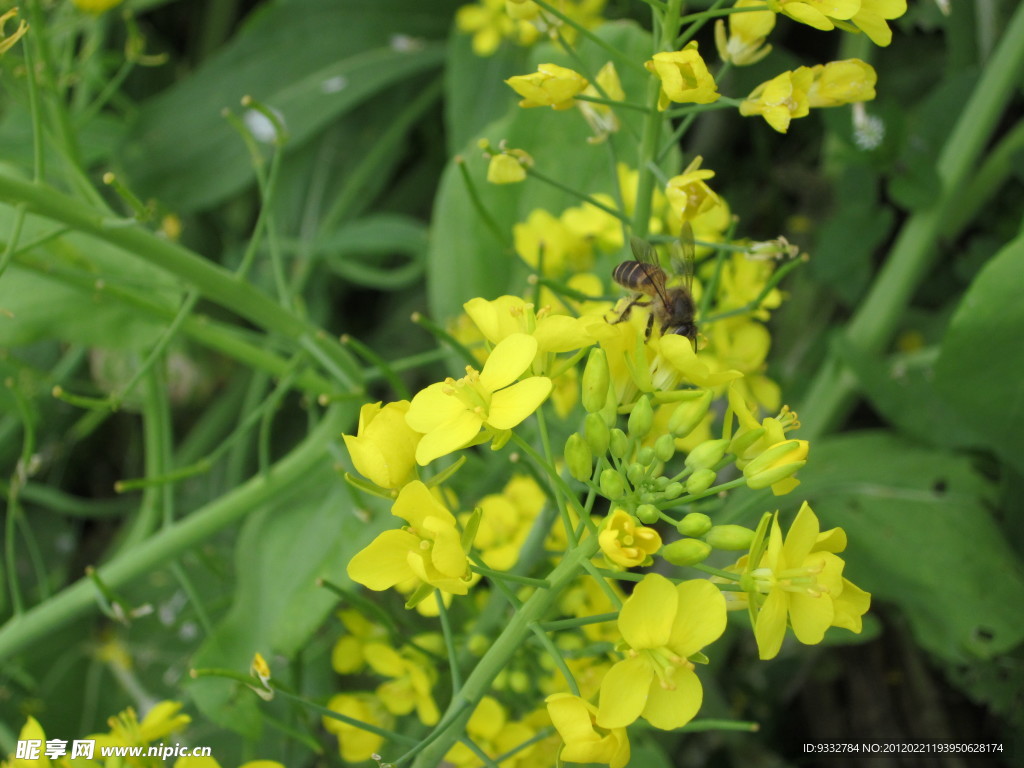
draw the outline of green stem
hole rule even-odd
[[[619,101],[606,98],[588,96],[581,94],[574,97],[577,101],[582,101],[611,106],[612,107],[621,107],[647,113],[650,111],[649,105],[645,104],[623,101]]]
[[[313,470],[331,463],[325,447],[334,440],[351,418],[351,408],[336,407],[329,410],[315,431],[294,450],[278,462],[267,476],[257,476],[233,491],[158,532],[131,550],[126,550],[98,569],[105,583],[114,589],[127,585],[180,554],[193,548],[217,532],[307,478]],[[45,602],[10,620],[0,627],[0,658],[9,659],[38,640],[55,632],[79,617],[97,609],[92,580],[84,577]]]
[[[554,188],[564,192],[613,216],[618,219],[628,223],[629,219],[624,213],[603,203],[590,195],[581,192],[567,185],[532,168],[526,168],[527,174],[532,178],[534,178]]]
[[[432,742],[420,752],[414,764],[414,768],[437,768],[452,745],[463,733],[465,725],[480,699],[489,691],[495,678],[517,652],[531,629],[553,607],[560,596],[577,578],[582,567],[597,550],[596,538],[589,538],[568,553],[549,575],[550,588],[537,590],[514,615],[471,673],[449,709],[449,713],[458,712],[452,717],[443,717],[444,729],[439,725]],[[468,703],[461,712],[454,709],[457,701]]]
[[[535,623],[530,625],[530,629],[555,663],[573,694],[580,697],[580,692],[578,684],[560,651],[540,624]]]
[[[476,564],[470,566],[472,570],[493,580],[511,581],[516,583],[539,588],[549,588],[550,584],[547,580],[528,577],[503,571],[500,571]]]
[[[444,603],[443,593],[440,589],[434,591],[443,636],[447,652],[452,691],[457,693],[461,688],[461,675],[447,607]]]
[[[849,343],[867,354],[879,354],[891,340],[913,294],[922,279],[928,274],[939,252],[936,244],[962,190],[979,163],[979,159],[1004,111],[1005,107],[1024,75],[1024,5],[1019,5],[943,148],[936,167],[942,191],[938,201],[931,207],[915,212],[902,228],[886,261],[876,278],[869,293],[847,326],[845,335]],[[854,403],[857,386],[856,378],[844,365],[838,352],[832,352],[811,384],[800,409],[804,437],[811,440],[837,427]]]
[[[766,4],[757,6],[738,8],[733,7],[725,9],[712,9],[687,15],[680,18],[680,23],[684,25],[699,21],[704,22],[712,18],[727,16],[738,13],[761,12],[770,10],[769,6]]]
[[[546,11],[577,31],[582,36],[604,50],[616,60],[635,69],[640,69],[646,73],[646,69],[632,57],[616,48],[573,19],[564,14],[545,0],[535,0],[536,4]]]
[[[541,623],[541,627],[546,631],[556,631],[568,629],[573,629],[598,623],[604,623],[616,621],[618,617],[619,613],[606,613],[589,616]]]

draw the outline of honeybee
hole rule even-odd
[[[692,294],[694,251],[692,230],[687,223],[680,239],[672,244],[672,255],[673,267],[682,279],[680,284],[669,285],[669,277],[659,263],[657,253],[650,243],[635,237],[630,239],[631,249],[636,260],[623,261],[614,270],[612,276],[616,283],[637,293],[614,323],[622,322],[628,318],[633,306],[651,306],[645,337],[649,339],[655,319],[662,334],[677,334],[687,337],[692,344],[696,345],[697,327],[695,320],[695,305]]]

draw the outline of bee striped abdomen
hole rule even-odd
[[[659,267],[635,261],[625,261],[616,266],[613,272],[613,279],[622,286],[636,290],[643,291],[648,288],[656,288],[660,283],[659,278],[663,278],[664,273]]]

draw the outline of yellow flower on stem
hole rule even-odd
[[[644,66],[661,80],[661,91],[659,96],[658,109],[664,111],[672,102],[706,104],[716,102],[721,95],[717,92],[717,86],[703,59],[698,52],[696,42],[691,42],[682,51],[657,53]]]
[[[766,45],[765,40],[775,26],[775,13],[771,11],[763,11],[739,13],[728,16],[729,35],[726,37],[726,21],[719,19],[715,26],[715,39],[720,58],[737,66],[751,65],[763,59],[772,49],[772,45]],[[733,8],[742,8],[764,6],[763,0],[737,0]]]
[[[744,116],[761,115],[777,132],[786,133],[792,119],[803,117],[809,113],[808,91],[813,81],[813,74],[809,68],[801,67],[794,71],[787,71],[756,87],[740,106],[740,114]]]
[[[471,299],[463,305],[466,314],[472,319],[488,342],[497,345],[513,334],[527,334],[536,339],[538,354],[568,352],[589,346],[596,341],[589,331],[587,321],[564,314],[554,314],[544,308],[536,313],[532,304],[517,296],[507,295],[491,301],[480,298]]]
[[[861,631],[861,618],[870,606],[870,595],[842,577],[845,562],[834,553],[845,550],[846,538],[841,528],[821,533],[817,517],[805,501],[784,540],[776,512],[772,519],[766,547],[757,567],[751,567],[751,560],[746,562],[741,584],[752,598],[750,604],[755,636],[761,660],[774,658],[780,650],[788,621],[799,643],[819,644],[829,626],[841,626],[857,633]]]
[[[578,104],[583,115],[595,134],[587,141],[594,144],[603,142],[609,134],[619,131],[620,123],[611,105],[580,101]],[[581,95],[598,98],[606,98],[613,101],[624,101],[626,96],[614,64],[609,61],[601,69],[595,78],[596,84],[590,84]]]
[[[661,548],[662,542],[657,530],[639,524],[632,515],[622,509],[616,509],[606,519],[599,534],[599,544],[604,555],[611,563],[622,568],[629,568],[649,564],[652,560],[652,556]]]
[[[527,173],[526,168],[532,166],[534,162],[532,157],[525,150],[506,147],[503,140],[499,150],[490,156],[487,174],[487,182],[494,184],[506,184],[517,183],[525,180]],[[488,144],[487,149],[491,151]]]
[[[462,595],[467,594],[471,575],[454,516],[431,493],[425,484],[414,480],[402,489],[392,508],[392,514],[405,520],[408,524],[405,528],[385,531],[352,558],[347,567],[347,573],[351,579],[375,591],[382,591],[413,578],[449,593]],[[370,655],[364,647],[364,654],[368,662]]]
[[[547,697],[546,704],[551,721],[564,742],[560,755],[561,761],[575,763],[596,763],[607,764],[611,768],[623,768],[629,763],[630,747],[625,727],[606,729],[596,725],[597,708],[582,698],[566,693],[556,693]]]
[[[768,4],[771,9],[782,13],[797,21],[808,25],[820,30],[827,31],[834,29],[836,20],[843,21],[850,20],[860,9],[863,0],[768,0]]]
[[[535,376],[516,381],[529,368],[537,354],[538,342],[532,336],[513,332],[494,347],[481,372],[467,365],[467,375],[459,380],[451,378],[427,387],[413,398],[406,418],[409,426],[424,434],[416,449],[415,459],[421,466],[471,444],[483,428],[499,432],[510,430],[519,424],[537,409],[550,393],[552,386],[550,378]]]
[[[422,435],[408,426],[406,416],[410,406],[409,401],[399,401],[386,404],[382,408],[381,402],[363,405],[360,410],[357,436],[342,435],[356,470],[381,488],[392,490],[400,488],[415,477],[415,451]]]
[[[872,66],[858,59],[848,59],[811,67],[814,79],[808,91],[809,106],[813,108],[838,106],[846,104],[867,101],[875,98],[875,86],[878,76]]]
[[[589,83],[587,79],[573,70],[553,64],[539,64],[537,73],[512,77],[504,81],[523,98],[519,103],[522,108],[549,106],[556,110],[566,110],[576,105],[574,97],[586,89]]]
[[[907,6],[906,0],[862,0],[860,10],[850,19],[853,24],[863,32],[877,45],[884,47],[891,43],[892,33],[886,22],[906,14]]]
[[[624,728],[642,716],[656,728],[670,730],[681,727],[690,721],[700,709],[703,696],[702,687],[689,658],[720,637],[726,626],[726,603],[721,591],[707,580],[692,580],[676,585],[658,574],[648,574],[637,586],[620,611],[618,627],[629,649],[627,658],[616,663],[609,671],[601,684],[597,724],[606,729]]]
[[[96,747],[120,747],[147,746],[152,742],[162,740],[168,735],[185,727],[192,719],[186,714],[180,714],[183,704],[179,702],[166,700],[158,703],[149,710],[140,723],[134,709],[130,707],[107,720],[111,730],[105,734],[96,734],[90,737],[96,740]]]
[[[722,199],[707,185],[706,180],[714,177],[715,172],[709,169],[701,169],[702,157],[698,155],[681,174],[672,178],[667,182],[665,194],[672,211],[678,218],[681,223],[702,215],[722,204]]]

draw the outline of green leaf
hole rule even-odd
[[[426,226],[411,217],[395,214],[377,214],[346,224],[317,242],[316,250],[322,252],[326,264],[332,271],[351,282],[383,290],[395,290],[412,284],[422,275],[428,243]],[[397,254],[408,256],[407,261],[398,265],[383,265],[384,258]],[[371,259],[359,258],[367,256],[375,257]]]
[[[393,524],[386,514],[370,525],[358,515],[335,472],[322,469],[294,494],[254,512],[246,521],[236,547],[237,586],[232,608],[196,654],[195,667],[225,667],[245,672],[255,651],[262,652],[274,668],[273,653],[292,658],[301,650],[338,601],[335,594],[315,584],[319,577],[341,585],[351,585],[345,570],[348,560],[383,528]],[[255,696],[237,695],[233,686],[222,681],[203,680],[189,688],[204,714],[224,726],[255,736],[259,733],[258,701]]]
[[[990,658],[1024,641],[1024,615],[1016,607],[1024,604],[1024,581],[1019,560],[989,512],[994,490],[975,470],[967,457],[926,448],[883,432],[864,432],[814,443],[808,465],[798,474],[802,483],[794,493],[776,499],[762,494],[730,506],[728,519],[748,520],[765,509],[777,508],[793,512],[805,498],[820,517],[823,529],[839,526],[846,530],[850,542],[842,557],[848,562],[844,575],[873,594],[875,601],[895,606],[909,622],[920,645],[944,659],[958,663],[971,658]]]
[[[225,107],[238,111],[239,99],[248,94],[282,114],[289,134],[289,149],[297,148],[340,115],[352,111],[374,93],[402,84],[438,66],[444,57],[443,47],[424,38],[441,38],[447,30],[449,3],[425,5],[415,0],[378,0],[373,3],[339,3],[332,0],[293,0],[268,4],[250,20],[233,41],[199,67],[193,75],[142,105],[121,158],[133,187],[142,197],[155,196],[167,205],[186,211],[205,208],[244,188],[254,178],[249,156],[241,139],[220,114]],[[286,55],[277,55],[283,41],[301,40],[303,44],[289,47]]]
[[[533,179],[511,185],[489,185],[485,180],[487,164],[473,139],[463,148],[466,167],[485,208],[491,213],[504,237],[499,240],[477,213],[456,163],[450,162],[442,178],[435,206],[428,264],[429,303],[432,314],[440,320],[458,315],[464,302],[473,297],[493,298],[508,292],[521,293],[525,268],[509,248],[513,224],[524,221],[533,209],[542,208],[557,216],[569,207],[583,204],[578,198]],[[592,133],[578,110],[556,111],[546,108],[521,109],[516,94],[504,84],[488,86],[506,94],[506,116],[488,126],[482,133],[494,147],[505,139],[510,147],[524,149],[534,157],[536,170],[584,193],[613,194],[612,164],[606,146],[586,143]],[[595,33],[639,61],[651,55],[650,35],[632,23],[622,22],[602,25]],[[618,116],[626,124],[612,140],[621,161],[634,165],[636,140],[630,130],[638,134],[643,115],[635,110],[621,109]],[[537,45],[522,73],[534,71],[539,63],[550,62],[579,70],[579,65],[551,44]],[[644,101],[647,76],[620,66],[619,73],[628,102]],[[582,39],[578,52],[588,68],[583,74],[593,76],[608,59],[607,51]],[[676,171],[677,155],[665,162],[665,171]]]
[[[1021,355],[1021,341],[1024,337],[1024,305],[1020,297],[1021,276],[1024,272],[1024,237],[1020,237],[1008,245],[987,264],[970,286],[952,320],[943,342],[936,368],[935,387],[1000,457],[1020,470],[1024,470],[1024,361]]]

